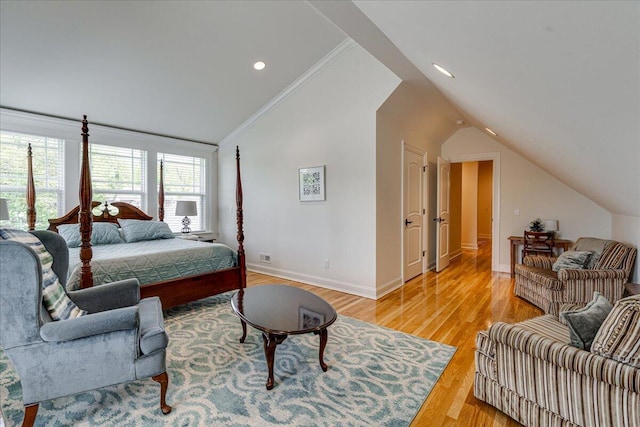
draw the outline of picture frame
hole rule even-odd
[[[325,165],[313,167],[303,168],[299,168],[299,201],[325,201]]]
[[[299,309],[299,327],[301,330],[312,329],[316,328],[320,326],[325,323],[325,318],[324,314],[313,311],[304,307],[300,306]]]

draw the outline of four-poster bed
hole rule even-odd
[[[242,200],[242,192],[239,149],[236,149],[236,212],[238,248],[233,258],[233,266],[214,271],[199,272],[195,274],[147,283],[141,282],[141,297],[159,296],[164,309],[224,292],[246,287],[246,269],[244,247]],[[92,257],[97,265],[101,261],[93,257],[94,253],[91,242],[93,222],[121,224],[127,223],[119,220],[149,221],[150,226],[153,218],[134,206],[124,202],[105,203],[99,215],[93,215],[92,210],[103,203],[92,200],[92,192],[88,148],[88,122],[85,114],[82,124],[82,160],[80,177],[80,204],[60,218],[49,219],[49,230],[59,232],[58,227],[64,227],[69,224],[79,224],[80,240],[79,250],[80,268],[76,275],[79,276],[79,289],[93,286],[94,280],[92,268]],[[28,185],[27,196],[28,212],[33,214],[28,215],[28,226],[30,230],[35,229],[35,193],[31,163],[31,150],[29,149]],[[164,200],[163,167],[161,162],[160,169],[158,199],[158,222],[164,221]],[[175,244],[194,245],[200,245],[199,250],[207,250],[214,245],[207,243],[190,242],[180,239],[175,239]],[[139,243],[125,243],[96,248],[104,254],[108,247],[120,247]],[[109,205],[117,208],[118,212],[114,215],[110,212]],[[164,240],[158,244],[166,245],[169,240]],[[166,267],[160,267],[155,270],[166,271]],[[133,256],[129,253],[129,265]],[[71,248],[69,253],[76,255]],[[151,242],[139,242],[142,244]]]

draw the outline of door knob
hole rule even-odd
[[[440,217],[436,218],[434,218],[433,221],[440,223],[444,221],[444,219]]]
[[[409,219],[405,219],[405,226],[407,226],[412,223],[414,222],[412,221],[407,220]]]

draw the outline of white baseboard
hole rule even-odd
[[[386,295],[403,286],[402,280],[401,276],[397,278],[392,280],[384,284],[377,290],[376,295],[376,300]]]
[[[375,300],[379,297],[375,289],[366,288],[361,285],[338,281],[322,277],[286,270],[255,264],[247,264],[247,270],[272,276],[295,281],[324,288],[343,292]]]
[[[462,251],[461,249],[451,253],[449,259],[451,260],[449,261],[454,260],[462,255]]]
[[[462,243],[461,245],[462,249],[473,250],[478,250],[478,245],[473,243]]]
[[[499,264],[498,268],[498,272],[510,273],[511,269],[510,264]]]

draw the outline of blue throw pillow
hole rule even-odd
[[[119,244],[124,243],[117,225],[113,223],[103,222],[94,222],[92,225],[92,234],[91,241],[92,245]],[[79,224],[64,224],[57,227],[59,233],[65,240],[69,248],[79,247],[81,244],[81,237],[79,228]]]
[[[552,269],[555,272],[557,272],[561,269],[584,269],[587,265],[591,257],[592,253],[591,251],[564,251],[553,264]]]
[[[596,335],[600,327],[611,311],[613,306],[603,295],[598,292],[594,292],[593,300],[583,308],[577,310],[571,311],[560,312],[560,316],[564,319],[569,329],[570,337],[570,345],[584,350],[589,351]]]
[[[124,239],[128,243],[142,241],[162,239],[173,239],[175,236],[166,223],[157,221],[136,220],[130,219],[118,219]]]

